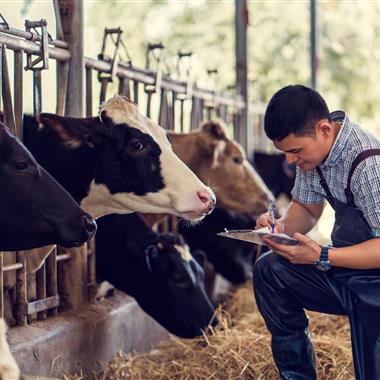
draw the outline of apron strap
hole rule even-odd
[[[345,190],[345,194],[347,199],[348,204],[353,207],[355,207],[354,196],[351,190],[351,182],[354,171],[358,165],[358,164],[369,157],[376,155],[380,155],[380,149],[369,149],[358,154],[358,155],[355,159],[352,164],[348,175],[347,186]]]
[[[327,197],[326,197],[328,201],[334,210],[333,197],[333,196],[328,187],[327,182],[320,167],[318,166],[317,165],[316,170],[320,178],[320,184],[326,193]]]

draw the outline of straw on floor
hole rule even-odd
[[[218,327],[209,331],[200,338],[189,340],[178,339],[174,337],[163,343],[157,348],[148,353],[118,354],[106,367],[103,374],[97,377],[98,380],[118,380],[131,379],[135,380],[162,379],[179,379],[183,380],[198,379],[216,379],[220,380],[241,379],[270,380],[279,378],[272,360],[270,348],[270,337],[266,330],[264,323],[254,303],[251,284],[247,284],[229,296],[225,304],[218,312],[218,318],[222,321]],[[354,378],[353,374],[348,323],[346,317],[330,316],[310,312],[310,328],[318,360],[318,371],[319,379],[328,380],[349,380]]]

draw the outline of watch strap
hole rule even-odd
[[[328,251],[330,247],[325,245],[324,244],[321,248],[320,261],[328,261]]]

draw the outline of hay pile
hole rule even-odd
[[[125,355],[121,353],[115,357],[98,380],[151,379],[179,379],[183,380],[198,379],[216,379],[220,380],[239,379],[277,379],[278,376],[272,360],[270,348],[270,337],[253,301],[251,285],[248,284],[237,291],[228,299],[223,309],[219,311],[220,326],[201,338],[190,340],[185,340],[174,338],[162,343],[158,348],[148,353],[141,353]],[[349,380],[354,378],[353,374],[348,324],[346,318],[310,313],[310,327],[314,344],[318,359],[318,371],[320,379]]]

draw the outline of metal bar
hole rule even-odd
[[[40,113],[42,109],[42,104],[41,83],[41,70],[33,70],[33,109],[34,115],[36,115]]]
[[[317,67],[318,63],[317,58],[317,11],[316,6],[317,0],[310,0],[310,51],[311,77],[310,81],[311,83],[311,87],[315,89],[317,86]]]
[[[139,82],[137,81],[133,81],[133,84],[134,98],[133,100],[137,105],[139,101]]]
[[[242,96],[246,106],[242,109],[239,126],[239,136],[238,140],[246,150],[249,157],[251,156],[251,152],[253,148],[252,139],[253,133],[248,133],[248,63],[248,41],[247,37],[248,21],[248,15],[247,0],[235,0],[235,40],[236,62],[236,86],[237,92]]]
[[[23,51],[15,51],[14,54],[14,107],[15,123],[15,127],[16,135],[22,139],[23,138],[22,134],[23,130],[22,128],[23,106]]]
[[[16,288],[17,292],[16,299],[17,300],[16,305],[15,317],[18,325],[26,325],[27,305],[27,291],[26,286],[27,282],[26,277],[26,266],[25,251],[17,251],[16,254],[16,261],[22,264],[22,268],[17,271],[17,275]]]
[[[27,314],[29,315],[34,313],[38,313],[39,316],[43,313],[47,314],[46,313],[47,308],[48,309],[55,308],[59,306],[59,302],[60,300],[58,295],[50,297],[44,299],[31,302],[28,303],[27,308]]]
[[[169,120],[168,127],[170,130],[174,130],[175,128],[175,108],[177,96],[176,98],[176,92],[173,91],[171,94],[171,103],[170,101],[168,112],[169,110]]]
[[[61,16],[59,10],[59,5],[58,0],[53,0],[53,4],[55,17],[56,21],[56,34],[58,38],[60,44],[66,45],[67,46],[62,46],[60,47],[68,48],[68,46],[67,42],[63,41],[64,39],[64,34]]]
[[[233,97],[207,90],[201,89],[193,85],[192,94],[197,97],[202,99],[236,107],[241,108],[245,108],[245,103],[241,96],[233,96]],[[125,77],[131,80],[147,84],[154,85],[154,72],[150,70],[131,67],[120,62],[119,63],[117,73],[118,77]],[[187,83],[175,80],[167,76],[163,76],[161,82],[161,88],[178,93],[185,93],[187,88]],[[110,63],[105,61],[97,60],[91,58],[85,57],[85,63],[86,67],[91,67],[96,70],[106,72],[110,70]]]
[[[8,69],[6,53],[5,47],[6,46],[2,45],[2,85],[3,105],[5,121],[9,128],[15,133],[15,123],[14,119],[12,102],[11,89]]]
[[[121,95],[125,96],[129,99],[131,99],[130,86],[129,79],[124,77],[120,77],[119,80],[119,86],[118,91],[119,95]]]
[[[27,53],[33,54],[39,56],[41,55],[41,44],[30,41],[19,39],[8,35],[0,34],[0,43],[6,44],[8,49],[15,50],[22,50]],[[68,61],[70,58],[70,51],[60,48],[53,47],[49,47],[49,57],[56,59],[60,61]]]
[[[57,274],[57,250],[56,246],[46,259],[46,290],[47,294],[46,294],[48,298],[53,297],[58,297]],[[49,311],[49,316],[53,316],[57,315],[58,310],[56,306]]]
[[[15,264],[8,265],[3,267],[3,272],[13,271],[18,270],[23,268],[23,264],[19,263],[15,263]]]
[[[147,102],[146,115],[149,119],[151,116],[151,104],[152,96],[153,92],[149,91],[147,93]]]
[[[168,122],[168,112],[167,95],[167,91],[163,89],[161,89],[160,100],[159,116],[158,120],[158,124],[163,127],[166,128],[166,126]]]
[[[65,40],[69,45],[69,49],[71,54],[68,78],[68,85],[65,109],[65,115],[69,116],[82,117],[84,109],[84,89],[83,85],[84,81],[84,28],[83,5],[83,0],[58,0],[59,10],[61,18]]]
[[[211,107],[206,107],[206,110],[207,120],[211,120],[212,118],[212,112],[213,108]]]
[[[44,263],[41,267],[36,273],[36,288],[37,292],[36,293],[38,301],[46,301],[46,295],[47,297],[46,290],[46,264]],[[39,311],[37,314],[37,318],[38,320],[42,320],[46,319],[47,313],[42,309],[44,311]],[[30,302],[28,305],[28,315],[32,313],[29,313],[30,307]]]
[[[24,31],[16,29],[10,27],[8,28],[3,25],[0,25],[0,32],[9,35],[17,37],[25,38],[25,40],[42,42],[42,37],[39,35],[35,33],[28,31]],[[49,45],[55,46],[60,48],[67,49],[68,48],[68,44],[67,42],[58,39],[54,40],[49,40]]]
[[[180,99],[180,132],[182,133],[184,130],[184,99]]]
[[[57,61],[56,64],[56,70],[57,76],[56,74],[57,84],[57,96],[56,113],[63,116],[64,115],[66,99],[67,92],[68,72],[69,66],[68,62],[63,62]]]
[[[59,253],[61,254],[57,255],[57,262],[66,261],[71,259],[71,255],[68,253]]]
[[[99,80],[101,84],[100,96],[99,100],[99,104],[101,104],[105,101],[106,97],[107,90],[109,82],[110,82],[110,78],[100,78]]]
[[[4,270],[3,263],[3,252],[0,252],[0,318],[4,318],[4,278],[3,274]]]
[[[92,114],[93,96],[92,77],[92,71],[94,71],[90,68],[86,68],[86,116],[91,118]]]

